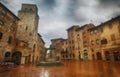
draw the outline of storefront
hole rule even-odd
[[[113,47],[104,49],[104,51],[105,57],[107,61],[120,61],[120,47],[116,47],[112,48]]]

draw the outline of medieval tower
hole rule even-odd
[[[38,9],[36,5],[32,4],[22,4],[22,7],[20,11],[19,9],[18,16],[20,19],[19,26],[17,32],[17,38],[27,43],[29,47],[30,48],[31,48],[34,53],[36,51],[36,47],[37,35],[38,29],[37,31],[39,18],[38,13]]]

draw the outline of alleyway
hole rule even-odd
[[[64,66],[60,66],[56,67],[57,66],[51,67],[44,67],[38,66],[38,67],[34,65],[21,65],[8,71],[2,72],[0,73],[0,77],[120,77],[120,63],[118,62],[103,62],[87,61],[66,61],[65,63],[64,61]]]

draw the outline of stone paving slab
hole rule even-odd
[[[120,77],[120,63],[118,62],[105,62],[89,61],[64,61],[64,65],[62,66],[54,66],[50,67],[36,66],[31,64],[25,65],[21,65],[15,68],[10,70],[11,71],[2,72],[0,73],[0,77]]]

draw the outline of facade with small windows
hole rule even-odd
[[[78,52],[77,49],[78,45],[77,47],[77,34],[76,29],[80,28],[79,27],[79,25],[73,25],[73,26],[67,29],[68,39],[68,46],[69,58],[72,59],[78,59],[78,57],[76,53]]]
[[[64,39],[60,42],[62,42],[62,46],[61,57],[62,60],[67,60],[71,57],[69,56],[70,54],[68,51],[68,39]]]
[[[89,30],[91,35],[90,41],[91,41],[90,47],[94,50],[94,55],[96,60],[100,60],[113,61],[120,61],[120,16],[116,17],[100,25],[97,25],[99,26],[93,28]]]
[[[77,42],[76,43],[78,47],[77,49],[77,53],[76,54],[77,58],[81,60],[81,59],[84,60],[91,60],[91,52],[89,44],[90,44],[89,38],[90,40],[90,35],[88,30],[94,27],[94,24],[87,24],[83,26],[82,26],[77,29],[76,28],[77,36]]]
[[[11,61],[12,57],[11,57],[13,53],[14,49],[15,51],[16,41],[16,33],[18,25],[17,25],[19,20],[20,19],[16,16],[7,8],[1,3],[0,4],[0,61]]]
[[[94,60],[102,60],[102,54],[101,41],[101,36],[100,38],[101,33],[101,29],[98,28],[98,26],[90,29],[89,28],[90,40],[89,38],[90,43],[89,43],[91,54],[91,59]]]
[[[103,60],[112,61],[120,61],[120,16],[119,16],[117,17],[116,17],[100,25],[99,24],[99,28],[101,28],[102,29],[100,37],[101,37],[102,52],[103,56],[102,54],[103,58]]]
[[[55,49],[56,53],[56,57],[58,57],[55,59],[60,60],[64,57],[62,56],[64,52],[63,45],[63,43],[64,39],[60,38],[56,38],[58,39],[53,39],[51,40],[52,44],[51,43],[51,48]]]

